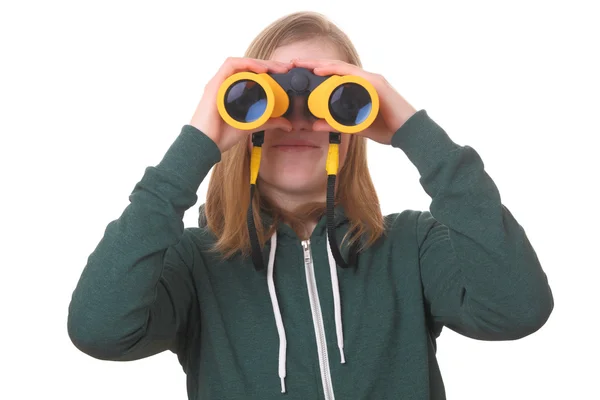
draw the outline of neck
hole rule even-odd
[[[282,214],[283,222],[293,227],[301,239],[306,239],[310,236],[318,222],[318,217],[315,213],[314,210],[325,206],[326,194],[324,191],[314,192],[288,192],[270,185],[264,182],[260,182],[260,189],[261,197],[267,200],[268,204],[283,213]]]
[[[326,193],[320,190],[313,192],[288,192],[270,185],[264,182],[260,182],[260,190],[261,196],[268,199],[269,203],[277,208],[290,213],[294,213],[302,207],[308,204],[322,203],[324,204],[326,200]]]

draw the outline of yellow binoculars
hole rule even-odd
[[[323,119],[335,130],[342,133],[354,133],[362,131],[371,125],[375,119],[379,110],[379,100],[376,90],[365,78],[352,75],[343,75],[319,76],[304,68],[294,68],[284,74],[243,72],[236,73],[227,78],[220,87],[217,99],[219,113],[226,123],[241,130],[252,130],[258,128],[271,118],[285,117],[290,110],[291,96],[302,96],[307,98],[307,109],[312,116],[318,119]]]

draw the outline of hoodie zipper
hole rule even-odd
[[[317,348],[322,382],[325,398],[325,400],[335,400],[332,384],[329,363],[326,339],[323,320],[316,282],[316,280],[310,245],[310,240],[304,240],[302,243],[304,254],[304,260],[306,277],[309,297],[311,309],[317,344]]]

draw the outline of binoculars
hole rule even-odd
[[[351,134],[364,130],[373,123],[379,110],[379,100],[376,90],[365,78],[352,75],[343,75],[319,76],[304,68],[294,68],[284,74],[243,72],[236,73],[227,78],[220,87],[217,99],[219,113],[224,121],[232,127],[242,130],[252,130],[262,126],[269,118],[284,117],[291,111],[292,96],[306,98],[306,109],[314,118],[323,119],[338,132]]]

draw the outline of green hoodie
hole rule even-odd
[[[186,124],[157,166],[148,167],[129,197],[130,203],[119,218],[109,223],[98,246],[91,252],[69,305],[68,331],[73,344],[85,354],[104,360],[135,360],[169,350],[176,354],[187,376],[188,399],[423,399],[445,399],[444,385],[436,359],[436,340],[444,326],[465,336],[482,340],[513,340],[529,335],[544,325],[553,309],[553,297],[545,274],[523,229],[502,202],[497,187],[485,171],[483,162],[474,148],[455,144],[441,127],[421,109],[394,134],[391,145],[403,151],[418,170],[422,187],[431,198],[430,211],[407,210],[386,217],[386,235],[359,255],[357,266],[336,269],[327,242],[325,217],[319,221],[309,240],[301,242],[289,226],[282,224],[263,250],[270,267],[256,271],[250,258],[238,256],[226,261],[207,251],[216,238],[202,223],[198,228],[184,228],[183,214],[197,202],[197,190],[209,171],[221,158],[216,144],[196,128]],[[336,237],[342,238],[349,226],[342,207],[336,208]],[[348,250],[341,247],[346,260]]]

